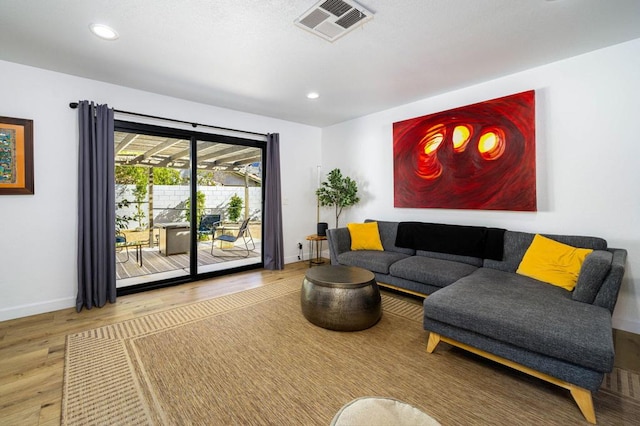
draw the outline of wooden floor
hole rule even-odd
[[[247,289],[270,284],[280,280],[299,276],[301,280],[308,266],[306,261],[286,265],[283,271],[256,270],[157,290],[120,297],[115,304],[76,313],[74,308],[7,321],[0,323],[0,425],[59,425],[60,419],[64,363],[65,339],[67,334],[78,332],[187,304]]]
[[[306,261],[286,265],[283,271],[255,270],[137,294],[120,297],[116,303],[108,305],[101,309],[84,310],[77,314],[73,308],[4,322],[0,322],[0,425],[59,425],[60,419],[64,364],[65,338],[67,334],[78,332],[187,304],[247,289],[270,284],[286,278],[302,277],[309,265]],[[616,365],[629,370],[640,371],[638,351],[640,336],[630,333],[616,331]]]

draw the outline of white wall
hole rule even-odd
[[[282,170],[284,245],[286,262],[297,261],[297,242],[304,242],[304,237],[315,232],[316,210],[314,193],[316,165],[320,156],[321,129],[285,121],[190,102],[7,62],[0,61],[0,115],[34,120],[34,143],[35,195],[0,196],[0,321],[13,318],[74,306],[76,294],[77,186],[78,136],[77,111],[68,107],[69,102],[87,99],[107,104],[117,109],[263,133],[279,133]],[[116,116],[116,118],[137,121],[132,116]],[[153,123],[170,127],[171,123]]]
[[[640,193],[637,187],[640,182],[640,134],[637,129],[640,115],[640,38],[633,41],[392,109],[323,129],[322,136],[323,171],[338,167],[358,182],[363,194],[361,203],[345,211],[340,224],[371,218],[391,220],[417,220],[458,224],[494,226],[529,232],[564,233],[601,236],[607,239],[611,247],[625,248],[629,252],[625,278],[614,314],[614,327],[640,334]],[[392,123],[399,121],[524,91],[536,90],[536,122],[538,213],[432,209],[402,209],[393,207]],[[333,223],[329,209],[322,210],[324,220]]]

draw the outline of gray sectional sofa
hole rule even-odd
[[[603,238],[565,235],[544,235],[565,244],[594,250],[584,261],[574,290],[570,291],[515,273],[535,234],[505,230],[487,234],[487,228],[463,227],[460,234],[455,226],[445,225],[445,233],[434,233],[440,237],[448,235],[472,239],[480,235],[499,236],[492,242],[501,246],[498,254],[494,249],[486,258],[482,248],[471,250],[473,255],[457,249],[434,251],[406,247],[407,237],[412,238],[406,223],[377,221],[384,251],[351,250],[350,232],[346,227],[327,230],[331,263],[362,267],[373,272],[379,285],[414,294],[427,296],[424,301],[424,328],[430,331],[427,352],[432,353],[440,341],[457,346],[568,389],[585,417],[591,424],[596,422],[591,393],[597,391],[605,374],[613,369],[614,353],[611,318],[624,273],[626,250],[609,248]],[[416,241],[422,236],[414,234]]]

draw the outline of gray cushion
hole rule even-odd
[[[394,276],[435,286],[442,287],[449,285],[477,270],[477,267],[469,264],[421,256],[412,256],[394,263],[389,269],[389,273]]]
[[[424,316],[445,323],[548,356],[564,360],[601,372],[609,372],[613,365],[614,351],[612,334],[611,315],[607,309],[574,301],[570,292],[558,287],[519,275],[481,267],[470,275],[430,295],[424,302]]]
[[[594,305],[606,308],[612,314],[615,307],[625,271],[625,267],[627,255],[627,251],[623,249],[607,249],[613,253],[613,258],[610,271],[604,281],[593,303]]]
[[[582,302],[592,304],[601,287],[603,282],[611,267],[613,256],[612,252],[601,250],[596,250],[587,256],[584,261],[580,270],[575,288],[573,292],[573,299]]]
[[[331,255],[337,255],[351,250],[351,240],[349,230],[346,228],[331,228],[327,230],[327,237],[329,245],[331,251]]]
[[[504,244],[503,261],[497,261],[489,259],[484,260],[483,266],[501,271],[512,272],[516,271],[525,253],[533,241],[535,234],[515,231],[506,231],[504,235]],[[596,237],[546,234],[540,234],[546,237],[562,243],[576,247],[597,250],[606,250],[607,246],[606,240]]]
[[[434,286],[427,284],[402,278],[387,274],[373,273],[379,285],[387,284],[408,291],[423,295],[428,295],[443,288],[439,286]]]
[[[366,219],[365,222],[377,222],[381,241],[385,251],[391,251],[411,255],[415,255],[415,250],[406,248],[397,247],[395,244],[397,232],[398,222],[380,221],[375,220],[371,219]]]
[[[389,274],[389,268],[393,263],[408,257],[408,255],[389,251],[357,250],[359,251],[349,251],[338,255],[337,259],[340,264],[345,265],[361,267],[370,271],[385,274]]]
[[[506,231],[504,235],[504,243],[503,260],[499,261],[488,259],[484,260],[483,266],[507,272],[515,272],[517,269],[524,255],[534,238],[535,234],[510,231]]]
[[[596,250],[607,250],[607,241],[603,238],[588,236],[562,235],[550,234],[541,234],[547,237],[555,240],[564,244],[570,245],[574,247],[591,249]]]
[[[446,253],[435,252],[429,251],[417,250],[416,253],[417,256],[424,256],[433,258],[447,260],[451,261],[464,263],[472,265],[479,267],[483,265],[483,259],[475,257],[458,255]]]

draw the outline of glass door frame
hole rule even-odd
[[[261,223],[264,223],[264,216],[266,166],[265,160],[266,156],[266,141],[239,137],[216,133],[210,133],[132,122],[121,120],[114,120],[114,131],[149,135],[170,138],[189,140],[190,154],[190,200],[197,199],[197,160],[198,142],[222,143],[249,147],[260,148],[262,160],[261,206]],[[192,201],[190,205],[190,231],[189,274],[173,278],[154,280],[140,284],[117,288],[118,296],[196,281],[208,278],[254,269],[264,268],[264,226],[261,226],[260,246],[261,246],[259,263],[234,267],[222,270],[198,273],[197,261],[198,235],[196,231],[197,211],[197,203]]]

